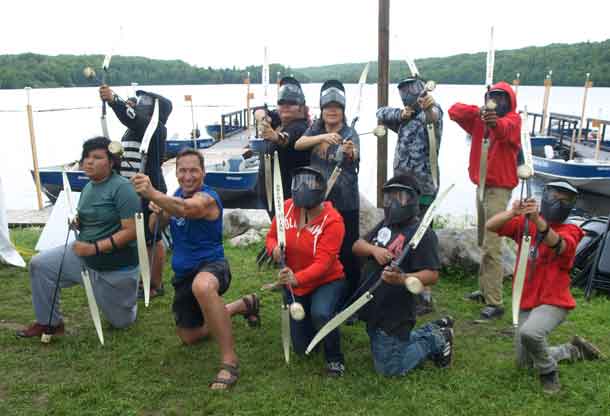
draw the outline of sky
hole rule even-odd
[[[134,55],[162,59],[180,59],[194,65],[206,67],[242,67],[252,64],[262,64],[264,46],[268,45],[270,62],[296,67],[367,61],[377,59],[378,0],[249,0],[180,0],[164,1],[150,0],[54,1],[3,0],[3,22],[0,26],[0,54],[31,52],[53,55],[60,54],[105,54],[114,49],[114,55]],[[610,38],[610,1],[522,0],[503,1],[445,0],[430,1],[390,0],[390,59],[403,59],[406,53],[416,59],[482,51],[487,49],[490,25],[494,25],[496,50],[513,49],[527,46],[604,40]]]

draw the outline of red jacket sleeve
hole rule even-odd
[[[317,244],[314,258],[311,264],[307,267],[294,274],[299,285],[303,285],[308,283],[312,283],[319,279],[323,278],[325,274],[329,271],[338,260],[338,257],[345,233],[344,221],[336,220],[325,226],[323,231],[319,237]]]
[[[277,245],[278,244],[277,237],[277,228],[275,215],[272,220],[270,228],[266,237],[266,244],[265,242],[267,252],[270,256],[271,255],[273,250]]]
[[[494,128],[490,129],[494,139],[501,141],[507,141],[517,147],[520,147],[521,116],[514,112],[510,112],[503,117],[499,117]]]
[[[524,218],[523,216],[519,216],[511,219],[504,224],[496,233],[500,236],[507,237],[517,242],[521,234],[521,231],[523,227]]]
[[[572,226],[564,228],[556,232],[561,236],[565,243],[566,247],[559,257],[560,259],[559,266],[563,269],[570,270],[572,266],[576,252],[576,249],[578,244],[584,235],[584,232],[578,227],[572,224]]]
[[[448,112],[450,119],[458,123],[467,133],[472,134],[474,128],[475,122],[480,116],[480,111],[479,107],[473,105],[469,105],[460,103],[457,103],[449,108]]]

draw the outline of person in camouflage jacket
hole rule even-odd
[[[424,81],[417,77],[405,79],[398,84],[398,89],[405,108],[380,107],[376,114],[379,123],[399,134],[394,154],[393,170],[395,176],[408,172],[414,176],[421,190],[420,205],[420,214],[422,217],[438,193],[438,185],[434,183],[430,158],[430,152],[429,137],[426,126],[427,123],[433,123],[436,141],[437,157],[442,135],[442,122],[443,112],[430,93],[425,91]],[[430,288],[426,288],[418,300],[417,314],[421,315],[431,312],[433,308]],[[437,163],[436,177],[441,178]]]

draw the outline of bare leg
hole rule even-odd
[[[162,240],[158,242],[152,246],[147,247],[149,258],[151,258],[151,253],[154,247],[155,252],[154,259],[154,264],[150,264],[151,270],[151,296],[155,290],[161,287],[162,283],[162,277],[163,267],[165,263],[165,251]]]
[[[207,323],[204,323],[204,325],[198,328],[176,328],[176,333],[183,343],[189,345],[195,344],[207,337],[210,333]],[[244,315],[247,309],[244,301],[240,299],[229,304],[225,305],[225,307],[230,317],[239,314]]]

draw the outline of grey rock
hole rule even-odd
[[[481,250],[478,246],[477,241],[477,234],[475,228],[460,229],[452,228],[446,228],[436,231],[439,242],[439,254],[442,266],[450,266],[462,268],[466,271],[474,274],[478,273],[481,260]],[[502,264],[504,277],[512,276],[516,259],[516,244],[511,240],[504,238],[502,246]]]
[[[362,192],[360,195],[360,207],[359,230],[361,237],[365,235],[372,229],[381,221],[382,221],[384,216],[383,209],[377,208],[362,195]]]
[[[233,238],[229,240],[229,245],[233,247],[245,247],[252,244],[262,241],[262,238],[258,231],[252,228],[244,233]]]
[[[240,209],[230,210],[226,210],[223,217],[223,233],[225,237],[230,238],[240,235],[244,233],[251,228],[251,224],[249,218],[243,210]]]

